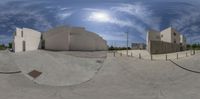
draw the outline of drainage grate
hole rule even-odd
[[[35,79],[38,77],[43,73],[36,70],[32,70],[32,71],[28,73],[28,75]]]

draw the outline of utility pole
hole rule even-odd
[[[190,53],[192,56],[192,36],[193,36],[191,31],[190,43]]]
[[[126,52],[128,57],[128,51],[129,49],[128,50],[129,44],[128,46],[129,40],[128,42],[129,36],[128,38],[129,34],[128,36],[128,31],[126,32],[127,36],[127,51]]]

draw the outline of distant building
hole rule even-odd
[[[146,48],[146,44],[142,43],[132,43],[131,45],[132,49],[137,50],[142,50]]]
[[[13,47],[13,51],[16,52],[30,51],[32,50],[43,49],[61,51],[67,51],[71,50],[76,51],[98,51],[107,50],[108,48],[106,43],[107,43],[104,39],[95,33],[91,32],[90,32],[81,27],[73,27],[61,26],[63,27],[58,27],[50,30],[44,33],[39,32],[31,29],[25,28],[19,29],[21,28],[16,28],[16,32],[14,34]]]
[[[146,37],[147,44],[146,42],[147,46],[147,50],[151,53],[153,54],[164,53],[168,53],[180,51],[186,50],[186,38],[182,35],[179,33],[174,29],[170,27],[160,32],[153,30],[149,30],[147,33],[147,39]]]

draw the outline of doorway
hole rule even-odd
[[[22,43],[22,47],[24,53],[26,50],[26,42],[24,41]]]

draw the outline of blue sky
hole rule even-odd
[[[126,37],[125,32],[129,32],[130,38],[129,36],[130,42],[145,42],[146,34],[147,30],[152,28],[160,31],[170,26],[174,27],[176,29],[188,38],[188,41],[194,43],[200,41],[200,2],[199,0],[0,0],[0,43],[8,43],[12,41],[12,35],[16,27],[23,27],[30,28],[38,30],[42,32],[54,27],[62,25],[80,26],[85,28],[90,31],[98,33],[101,36],[107,41],[109,45],[113,45],[124,46],[126,41]]]

